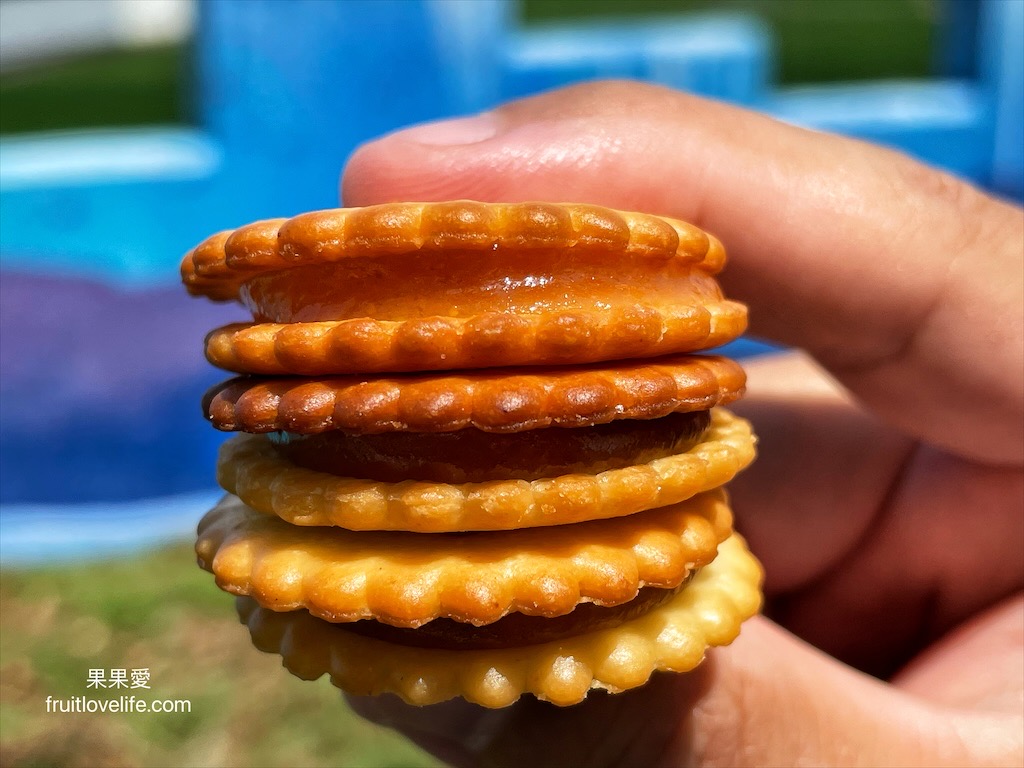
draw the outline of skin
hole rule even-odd
[[[578,201],[687,219],[719,236],[731,257],[721,280],[728,296],[749,303],[754,333],[803,350],[749,361],[749,395],[737,409],[753,421],[760,438],[759,460],[732,485],[737,524],[766,568],[766,615],[748,622],[734,645],[711,652],[702,667],[688,675],[659,674],[645,687],[616,696],[594,694],[582,705],[562,710],[527,697],[508,709],[491,711],[456,701],[417,710],[389,697],[351,700],[360,714],[398,729],[454,765],[686,766],[843,765],[1011,765],[1024,763],[1024,457],[1024,217],[1021,210],[895,152],[848,139],[790,127],[758,114],[653,86],[614,82],[576,87],[513,103],[483,115],[408,129],[367,144],[352,156],[342,180],[345,205],[358,206],[395,200]]]

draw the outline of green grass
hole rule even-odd
[[[929,74],[939,6],[935,0],[522,0],[521,16],[527,25],[588,18],[736,11],[762,17],[774,31],[778,49],[777,76],[783,84],[892,77],[921,77]],[[189,115],[188,88],[191,51],[187,45],[130,50],[120,50],[71,58],[0,75],[0,135],[54,129],[186,122]]]
[[[66,59],[5,73],[0,79],[0,133],[7,134],[35,131],[102,126],[121,126],[184,122],[186,117],[185,87],[188,62],[185,47],[167,46],[127,50],[118,50]]]
[[[773,31],[778,55],[776,76],[782,84],[896,77],[923,77],[929,75],[939,5],[933,0],[630,0],[522,0],[523,22],[531,24],[600,17],[611,18],[688,13],[739,12],[761,17]]]
[[[357,719],[327,679],[303,682],[283,670],[279,656],[257,652],[236,617],[232,599],[214,587],[212,577],[195,566],[191,548],[185,544],[122,560],[0,572],[0,764],[8,768],[39,766],[363,766],[431,766],[437,763],[396,735]],[[187,714],[46,714],[46,697],[109,696],[87,688],[88,670],[93,669],[150,669],[151,690],[138,692],[149,698],[189,699],[193,710]]]

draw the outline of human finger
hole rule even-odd
[[[502,710],[487,710],[460,701],[424,708],[409,707],[396,699],[349,699],[359,714],[402,731],[429,750],[460,766],[660,766],[871,765],[943,766],[1012,764],[1023,757],[1018,715],[997,708],[977,715],[938,706],[844,667],[762,618],[747,623],[738,641],[714,654],[693,674],[656,676],[645,687],[610,697],[597,692],[580,705],[564,709],[531,699]]]
[[[971,616],[1020,589],[1024,581],[1024,555],[1017,544],[1024,534],[1020,503],[1024,480],[1018,470],[959,460],[909,439],[872,416],[807,356],[792,352],[749,360],[747,397],[731,407],[752,420],[759,438],[759,459],[729,485],[738,526],[766,567],[767,613],[803,638],[848,663],[881,676],[889,675],[925,646]],[[862,632],[862,626],[886,625],[890,630],[878,637]]]
[[[793,351],[746,360],[747,386],[745,398],[729,407],[753,422],[758,439],[758,459],[729,485],[738,525],[766,566],[768,595],[792,593],[821,578],[841,560],[851,555],[877,517],[878,511],[913,446],[913,441],[865,412],[837,382],[806,354]]]
[[[897,153],[857,141],[791,127],[759,114],[638,82],[582,85],[513,103],[484,115],[415,127],[362,146],[351,158],[342,183],[346,205],[362,205],[398,199],[570,200],[659,213],[689,220],[715,233],[727,245],[732,261],[722,277],[729,294],[752,305],[752,330],[788,344],[805,347],[878,414],[916,436],[974,459],[1019,465],[1024,458],[1024,352],[1024,282],[1020,267],[1024,249],[1024,216],[1021,211]]]

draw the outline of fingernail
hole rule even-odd
[[[498,130],[498,124],[494,114],[489,112],[471,116],[415,125],[393,135],[397,138],[427,146],[456,146],[478,143],[494,137]]]

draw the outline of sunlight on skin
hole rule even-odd
[[[610,82],[577,87],[510,104],[488,115],[391,134],[356,151],[342,181],[346,206],[397,200],[577,201],[679,217],[710,230],[726,244],[731,260],[722,278],[728,296],[749,303],[754,333],[808,350],[751,362],[749,397],[736,409],[753,419],[761,440],[759,461],[732,486],[737,524],[767,568],[768,618],[751,621],[733,646],[715,651],[696,674],[658,676],[645,688],[618,696],[600,695],[565,711],[531,700],[495,713],[458,702],[417,710],[389,698],[352,701],[358,712],[397,728],[459,765],[623,765],[903,764],[910,765],[1014,764],[1024,760],[1022,668],[1024,559],[1021,502],[1024,491],[1024,281],[1021,270],[1024,218],[1021,211],[899,154],[855,141],[794,128],[753,113],[648,85]]]

